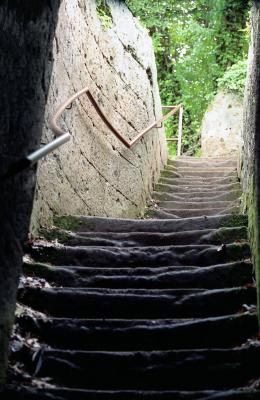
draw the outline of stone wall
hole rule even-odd
[[[45,131],[42,142],[46,143],[51,140],[52,134],[48,128],[48,122],[55,109],[65,100],[83,87],[88,86],[106,115],[126,138],[131,139],[141,130],[161,116],[161,106],[157,83],[157,76],[152,43],[145,29],[141,27],[122,1],[108,1],[112,16],[112,24],[110,28],[104,28],[96,12],[95,0],[62,0],[54,44],[53,70],[51,77],[51,86],[47,102]],[[38,170],[38,180],[32,219],[32,230],[35,231],[41,225],[50,225],[54,214],[78,214],[120,217],[133,217],[142,214],[146,199],[152,189],[167,158],[166,142],[163,129],[154,129],[131,150],[124,147],[105,126],[85,96],[82,96],[79,101],[75,102],[71,110],[66,111],[60,121],[61,126],[72,133],[72,140],[50,156],[40,162]],[[50,72],[46,69],[46,78]]]
[[[244,205],[248,211],[249,236],[251,245],[253,261],[256,273],[257,292],[258,302],[258,318],[260,322],[260,232],[259,228],[260,224],[260,1],[253,1],[253,5],[251,19],[252,32],[251,39],[251,45],[249,53],[248,71],[245,98],[243,136],[243,142],[241,170],[241,178],[244,195]]]
[[[201,136],[202,156],[219,156],[232,153],[236,153],[240,149],[241,143],[241,134],[243,122],[243,101],[236,95],[228,92],[220,91],[216,96],[206,112],[203,120],[201,132]]]
[[[257,136],[256,119],[259,112],[257,100],[259,96],[258,89],[259,69],[260,67],[258,63],[259,61],[260,41],[259,37],[260,33],[260,29],[259,25],[260,21],[259,11],[260,7],[256,2],[252,12],[251,21],[252,28],[251,45],[249,50],[248,65],[247,78],[244,103],[244,110],[243,131],[242,133],[243,141],[241,175],[244,192],[248,193],[252,182],[252,178],[255,174],[256,137]]]

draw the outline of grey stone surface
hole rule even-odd
[[[239,150],[241,142],[241,134],[243,122],[243,101],[236,95],[228,92],[220,91],[216,96],[206,112],[202,125],[201,135],[202,155],[205,156],[217,156],[235,153]]]
[[[46,143],[51,140],[52,134],[48,128],[48,121],[56,108],[76,91],[88,86],[97,101],[106,115],[118,130],[128,139],[134,138],[138,132],[161,116],[161,106],[157,82],[155,60],[151,40],[145,30],[132,15],[123,2],[109,1],[113,22],[111,28],[105,29],[97,16],[95,2],[90,0],[64,0],[61,5],[54,45],[54,61],[50,92],[47,104],[45,130],[42,142]],[[142,214],[146,199],[157,181],[161,170],[167,159],[166,143],[163,129],[154,129],[131,150],[125,148],[107,128],[97,115],[85,95],[75,102],[71,110],[67,110],[61,118],[61,126],[72,133],[72,140],[50,156],[40,162],[38,170],[38,180],[31,226],[34,232],[41,225],[49,225],[54,214],[78,214],[120,217],[133,217]]]
[[[259,2],[254,2],[251,17],[251,24],[252,28],[251,39],[251,43],[249,51],[248,64],[247,78],[244,105],[243,137],[243,143],[241,163],[241,175],[243,188],[244,192],[248,192],[249,188],[253,183],[253,177],[255,177],[255,171],[256,155],[260,152],[256,147],[256,140],[259,135],[258,128],[259,130],[259,82],[260,74],[259,70],[260,60],[260,6]]]

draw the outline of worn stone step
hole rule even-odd
[[[197,217],[184,219],[180,219],[173,221],[171,219],[164,221],[153,219],[155,220],[147,220],[127,219],[113,218],[95,217],[83,216],[61,217],[56,219],[56,224],[60,229],[64,228],[72,230],[75,232],[141,232],[178,232],[205,229],[216,229],[220,227],[243,226],[247,226],[248,222],[248,219],[246,215],[224,215],[226,216]]]
[[[112,391],[98,390],[88,390],[62,387],[48,388],[35,388],[23,386],[21,387],[6,387],[1,393],[4,400],[33,400],[37,399],[42,400],[123,400],[197,400],[212,399],[212,396],[223,396],[217,399],[255,400],[259,400],[260,392],[252,389],[220,391],[215,391],[211,390],[205,391],[170,391],[166,390],[158,391],[151,391],[117,390]]]
[[[170,167],[166,167],[163,174],[165,173],[169,176],[170,174],[172,178],[177,177],[184,178],[193,177],[198,179],[203,178],[228,178],[232,179],[232,178],[236,179],[237,177],[237,171],[233,169],[224,168],[222,169],[218,168],[204,169],[200,169],[192,167],[190,168],[176,168],[169,166]]]
[[[180,156],[176,156],[173,161],[178,160],[186,160],[196,162],[202,162],[200,161],[207,162],[212,161],[216,162],[231,161],[237,161],[238,158],[236,154],[226,154],[228,155],[221,156],[217,156],[211,157],[213,156],[207,157],[198,157],[182,155]]]
[[[214,173],[216,172],[225,173],[237,175],[237,171],[236,167],[223,166],[219,166],[215,167],[210,166],[204,167],[206,166],[201,167],[200,168],[198,164],[194,164],[189,166],[178,165],[180,166],[171,165],[167,164],[162,172],[169,171],[177,172],[182,174],[183,173],[193,171],[213,172]]]
[[[103,232],[85,232],[75,233],[68,231],[58,229],[47,230],[42,232],[47,239],[56,240],[63,244],[67,244],[69,246],[93,246],[128,247],[177,245],[196,244],[225,244],[234,242],[238,240],[247,240],[248,237],[247,228],[242,226],[243,227],[236,227],[187,231],[173,233],[151,232],[142,232],[120,233],[111,232],[107,233]]]
[[[173,160],[168,160],[168,161],[167,165],[171,165],[177,168],[180,167],[192,167],[204,169],[211,168],[216,168],[231,167],[234,169],[238,168],[237,167],[237,161],[235,160],[230,159],[230,160],[227,159],[215,161],[211,160],[194,159],[177,159]]]
[[[199,193],[201,192],[206,193],[206,192],[210,195],[211,192],[221,194],[221,192],[224,192],[237,190],[241,190],[240,184],[239,183],[235,183],[219,185],[206,186],[204,185],[193,187],[195,186],[183,185],[177,185],[163,184],[159,183],[155,185],[155,190],[161,192],[176,193],[174,194],[183,193],[187,193],[187,196],[190,196],[190,192],[194,192]]]
[[[180,218],[185,218],[201,216],[210,216],[228,214],[232,213],[233,214],[237,214],[241,211],[239,206],[232,206],[228,208],[223,207],[219,208],[207,208],[201,207],[196,209],[194,208],[185,208],[181,209],[177,208],[168,208],[160,207],[158,208],[167,213],[173,214],[175,217]],[[152,212],[150,215],[153,216]]]
[[[214,185],[218,185],[229,184],[238,182],[238,181],[237,177],[233,178],[209,178],[205,179],[192,177],[193,178],[172,178],[170,174],[165,174],[160,178],[159,183],[163,183],[173,185],[184,185],[192,187],[200,186],[211,187]]]
[[[154,320],[108,320],[104,319],[100,320],[95,320],[64,318],[50,318],[20,317],[17,321],[23,332],[30,332],[42,342],[57,349],[84,350],[126,351],[135,350],[158,350],[204,348],[226,348],[240,345],[249,338],[257,334],[258,330],[257,318],[255,314],[245,313],[244,314],[230,315],[222,317],[214,317],[201,319],[169,320],[164,320],[160,319]]]
[[[176,318],[195,318],[220,316],[232,314],[239,312],[244,304],[256,304],[256,293],[255,288],[249,287],[207,290],[201,289],[127,289],[76,288],[78,289],[69,288],[55,288],[41,289],[28,287],[19,291],[19,301],[39,311],[41,311],[56,317],[82,318],[129,319],[153,319],[157,318],[161,319]]]
[[[237,390],[219,391],[214,392],[216,393],[212,393],[205,397],[203,396],[202,395],[201,399],[206,400],[256,400],[260,399],[260,391],[253,388],[249,388],[245,387]]]
[[[153,274],[150,270],[148,274],[135,274],[135,269],[129,271],[129,269],[117,271],[117,269],[113,269],[114,275],[108,270],[101,270],[97,269],[96,273],[88,274],[88,268],[76,267],[52,267],[44,265],[38,267],[32,264],[27,265],[26,269],[31,277],[35,275],[44,278],[48,281],[64,287],[86,287],[109,288],[149,288],[154,289],[161,288],[165,289],[192,288],[220,288],[240,286],[253,282],[252,278],[253,274],[253,269],[251,263],[239,262],[237,263],[230,263],[201,268],[194,268],[190,270],[179,268],[179,270],[170,270],[164,271],[153,269]]]
[[[42,353],[37,375],[40,377],[51,376],[54,383],[67,385],[72,387],[95,389],[117,390],[122,389],[143,390],[187,390],[228,389],[246,385],[249,381],[258,376],[258,371],[256,367],[260,354],[259,346],[253,346],[248,348],[240,349],[184,350],[152,352],[103,352],[67,351],[47,349]]]
[[[79,274],[79,276],[83,275],[90,278],[102,274],[105,276],[128,275],[139,276],[152,276],[157,273],[164,273],[171,272],[180,271],[180,266],[173,266],[153,268],[145,267],[126,268],[128,267],[116,268],[111,267],[103,268],[95,268],[80,266],[74,266],[70,265],[62,266],[54,266],[49,264],[32,262],[25,262],[23,265],[23,270],[26,276],[39,277],[51,282],[56,283],[61,279],[65,279],[60,276],[60,273],[71,277],[71,281],[72,283],[73,272]],[[196,266],[181,266],[181,271],[189,271],[199,268]],[[238,263],[233,263],[218,264],[224,266],[228,265],[232,266]],[[249,263],[248,261],[245,262]]]
[[[213,209],[226,209],[236,207],[240,206],[239,205],[239,201],[219,201],[213,200],[211,201],[197,202],[192,199],[192,201],[188,201],[184,203],[181,201],[173,201],[169,200],[165,201],[161,201],[158,203],[159,207],[163,208],[164,209],[181,209],[179,210],[186,209],[193,210],[197,209],[201,210],[206,209],[206,210]]]
[[[36,261],[47,262],[58,265],[70,265],[92,267],[152,267],[158,267],[176,265],[190,265],[207,266],[212,264],[212,260],[216,263],[220,263],[241,260],[250,256],[250,249],[248,243],[236,243],[234,244],[228,244],[224,246],[206,245],[163,246],[133,247],[118,248],[114,247],[85,247],[81,246],[77,247],[67,246],[58,246],[54,244],[49,244],[38,246],[34,245],[31,249],[31,255]]]
[[[154,191],[152,195],[154,200],[165,201],[169,200],[170,201],[182,201],[183,203],[187,202],[191,199],[194,201],[199,201],[204,202],[216,200],[217,201],[231,201],[239,199],[241,195],[241,190],[232,190],[234,191],[229,191],[218,193],[220,192],[210,192],[210,194],[207,192],[201,192],[191,191],[188,196],[186,192],[182,193],[173,194],[175,193],[158,192]]]

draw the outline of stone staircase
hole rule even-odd
[[[256,339],[258,328],[255,311],[256,297],[253,266],[250,261],[250,251],[247,239],[247,217],[239,214],[240,186],[237,177],[235,160],[223,158],[209,159],[181,157],[168,164],[157,187],[147,214],[152,218],[141,220],[130,220],[89,217],[76,217],[58,218],[57,227],[45,233],[48,240],[39,240],[31,245],[24,264],[25,277],[21,280],[17,321],[12,346],[10,380],[21,383],[16,387],[11,385],[5,392],[5,398],[30,399],[125,400],[260,399],[260,391],[256,390],[259,373],[257,366],[260,358],[260,347]]]

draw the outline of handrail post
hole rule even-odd
[[[177,152],[177,156],[180,156],[181,154],[182,141],[183,125],[183,106],[181,106],[179,110],[179,116],[178,133],[178,139]]]

